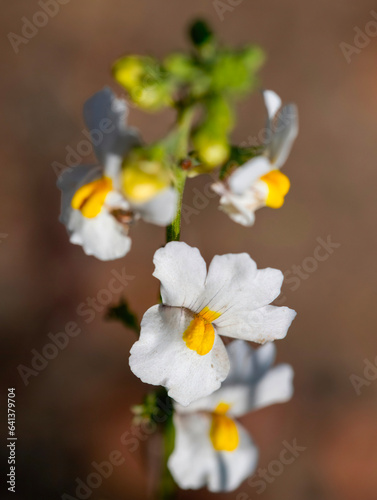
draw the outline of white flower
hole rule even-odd
[[[128,235],[129,225],[134,221],[141,218],[148,222],[164,226],[168,225],[174,218],[177,206],[177,194],[175,189],[169,187],[160,191],[155,197],[144,203],[137,204],[127,199],[121,189],[121,169],[123,159],[132,148],[141,142],[136,131],[126,125],[128,110],[126,101],[115,97],[110,88],[105,88],[86,102],[84,108],[84,117],[87,127],[92,132],[93,145],[99,164],[98,166],[81,165],[65,171],[58,180],[58,186],[62,192],[62,204],[60,220],[66,227],[72,243],[81,245],[86,253],[105,261],[119,258],[127,254],[131,246],[131,240]],[[101,134],[98,139],[98,130]]]
[[[210,394],[219,388],[229,371],[228,356],[220,335],[263,343],[284,337],[296,313],[287,307],[279,307],[268,305],[279,295],[283,277],[281,271],[269,268],[258,271],[255,263],[247,253],[214,256],[207,273],[206,265],[198,250],[182,242],[172,242],[156,252],[154,257],[155,269],[154,274],[161,282],[162,304],[151,307],[145,314],[142,321],[140,338],[131,349],[130,368],[144,383],[167,386],[169,396],[186,406],[196,399]]]
[[[291,398],[293,391],[292,381],[294,373],[290,365],[282,364],[272,368],[276,352],[273,343],[268,343],[255,351],[243,341],[237,340],[227,346],[231,369],[228,377],[220,389],[209,396],[201,399],[187,407],[175,405],[174,423],[175,427],[175,448],[169,459],[168,466],[177,484],[184,489],[196,489],[206,486],[211,492],[228,491],[236,489],[242,481],[254,472],[258,461],[258,451],[247,432],[235,419],[249,412],[275,403],[284,402]]]
[[[297,107],[293,104],[288,104],[281,108],[281,100],[277,94],[272,91],[265,91],[263,94],[268,114],[267,131],[268,136],[263,154],[253,158],[237,169],[224,181],[213,183],[212,188],[220,197],[220,208],[230,216],[232,220],[245,226],[253,226],[255,219],[255,211],[260,208],[266,206],[273,208],[280,208],[284,202],[284,196],[289,192],[290,184],[288,177],[281,173],[279,169],[283,166],[289,154],[298,133],[298,118]]]

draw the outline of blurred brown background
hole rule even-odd
[[[265,48],[269,57],[262,74],[264,86],[275,90],[286,100],[299,104],[301,133],[284,170],[292,180],[292,189],[282,210],[259,210],[255,227],[248,229],[238,226],[217,210],[217,198],[211,198],[208,208],[190,216],[183,227],[183,240],[199,248],[208,262],[217,253],[248,251],[261,267],[273,266],[289,272],[314,255],[318,237],[340,243],[327,260],[312,264],[313,272],[306,273],[296,290],[288,281],[284,287],[285,302],[299,312],[286,340],[278,342],[279,359],[295,366],[295,397],[290,403],[265,409],[242,419],[261,450],[260,467],[265,468],[279,457],[283,441],[296,442],[307,449],[258,495],[256,488],[244,483],[238,492],[215,496],[206,491],[181,493],[179,498],[212,498],[282,500],[375,500],[377,496],[377,380],[362,386],[358,396],[350,380],[351,375],[363,376],[364,359],[376,359],[376,234],[375,229],[377,169],[377,38],[371,37],[365,48],[351,54],[349,64],[338,45],[343,42],[354,45],[355,27],[364,29],[377,5],[370,0],[319,0],[223,1],[229,8],[221,21],[211,0],[94,0],[68,1],[38,34],[15,53],[7,36],[11,32],[21,35],[23,15],[30,20],[41,8],[35,0],[3,2],[0,22],[2,71],[0,80],[1,120],[0,146],[2,178],[0,184],[2,381],[1,407],[5,409],[6,387],[17,387],[17,492],[12,499],[60,499],[65,492],[75,498],[76,477],[84,480],[93,470],[91,463],[106,461],[113,450],[120,450],[127,460],[88,497],[94,500],[146,499],[149,481],[143,462],[142,447],[133,453],[119,442],[121,435],[131,429],[130,404],[138,404],[146,388],[130,373],[127,358],[135,336],[119,324],[104,322],[102,311],[96,312],[94,321],[88,324],[75,312],[80,304],[106,288],[114,270],[134,276],[124,292],[139,316],[156,301],[158,282],[151,276],[153,251],[164,242],[164,229],[141,223],[132,229],[133,250],[124,260],[104,263],[85,256],[81,248],[69,244],[65,229],[57,220],[60,201],[52,162],[65,163],[67,145],[74,149],[84,137],[81,113],[84,100],[107,84],[120,93],[109,74],[110,63],[124,53],[148,53],[159,56],[188,46],[185,34],[187,23],[197,16],[207,17],[225,42],[235,45],[255,41]],[[41,373],[30,377],[26,388],[16,368],[21,364],[30,367],[33,348],[40,352],[49,340],[47,334],[61,332],[69,321],[76,321],[83,330]],[[239,123],[233,139],[240,143],[257,134],[265,120],[261,98],[257,93],[239,106]],[[160,136],[172,120],[170,114],[148,115],[132,109],[129,122],[141,129],[147,141]],[[202,178],[189,182],[184,203],[192,207],[196,187],[201,193],[209,180]],[[1,454],[6,455],[4,439]],[[4,410],[2,428],[6,430]]]

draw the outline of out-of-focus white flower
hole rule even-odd
[[[154,254],[155,267],[154,276],[160,280],[162,304],[151,307],[143,316],[140,338],[131,349],[130,368],[143,382],[167,387],[169,396],[186,406],[201,397],[206,396],[219,388],[229,371],[228,356],[220,335],[263,343],[284,337],[296,313],[289,308],[268,305],[279,295],[283,279],[281,271],[269,268],[257,271],[256,264],[247,253],[214,256],[207,273],[206,264],[199,251],[182,242],[171,242]]]
[[[253,158],[230,174],[225,180],[214,183],[211,188],[220,196],[220,208],[230,216],[232,220],[245,226],[253,226],[255,219],[255,211],[260,208],[266,206],[273,208],[279,208],[283,205],[285,195],[289,192],[290,184],[288,177],[281,173],[279,169],[283,166],[289,154],[298,133],[298,116],[297,107],[293,104],[287,104],[281,108],[281,98],[272,91],[265,91],[263,95],[268,114],[267,129],[267,139],[263,154]]]
[[[60,220],[66,227],[72,243],[81,245],[86,253],[105,261],[119,258],[127,254],[131,246],[131,240],[128,235],[130,224],[140,218],[152,223],[164,226],[169,224],[175,216],[177,205],[177,194],[174,188],[168,187],[146,202],[138,204],[127,199],[122,190],[121,179],[122,161],[132,148],[140,143],[138,133],[126,124],[128,108],[125,100],[116,98],[110,88],[105,88],[87,101],[84,107],[84,117],[87,127],[92,132],[105,129],[100,139],[92,142],[99,164],[98,166],[81,165],[65,171],[58,180],[58,186],[62,192],[62,204]]]
[[[275,346],[270,342],[254,351],[245,341],[237,340],[227,346],[230,363],[230,373],[220,389],[209,396],[201,399],[184,408],[176,403],[174,416],[175,432],[175,448],[169,459],[168,466],[177,484],[184,489],[196,489],[206,486],[211,492],[228,491],[236,489],[244,479],[254,472],[258,459],[258,451],[247,432],[235,419],[249,412],[275,403],[284,402],[291,398],[293,391],[292,381],[294,373],[290,365],[282,364],[272,367],[275,359]]]

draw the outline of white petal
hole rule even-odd
[[[228,180],[229,186],[232,192],[239,195],[244,193],[261,177],[271,171],[273,168],[268,158],[264,156],[260,156],[253,158],[237,169],[231,174]]]
[[[268,371],[272,366],[276,357],[276,349],[275,344],[270,342],[254,350],[249,344],[242,340],[234,340],[227,346],[227,350],[231,366],[229,374],[225,382],[228,385],[247,384],[254,383],[261,379]]]
[[[223,385],[227,382],[225,380],[220,388],[211,394],[193,402],[188,406],[185,407],[176,403],[174,407],[179,414],[197,414],[201,412],[213,412],[221,402],[230,405],[229,415],[240,416],[248,412],[248,401],[250,397],[251,387],[247,385],[233,385],[235,386]]]
[[[289,104],[284,106],[277,116],[271,142],[268,144],[266,152],[275,168],[279,168],[284,164],[288,157],[294,142],[298,134],[298,114],[297,107],[293,104]]]
[[[193,316],[183,309],[156,305],[149,309],[144,315],[141,325],[140,339],[133,345],[129,362],[132,372],[146,383],[165,386],[168,390],[168,395],[184,406],[199,398],[203,397],[213,392],[220,387],[221,383],[227,376],[229,369],[228,357],[224,346],[220,338],[216,335],[213,349],[206,355],[202,356],[187,347],[183,339],[183,334],[192,320]]]
[[[129,203],[119,191],[112,191],[108,193],[108,194],[105,201],[105,207],[109,209],[107,210],[121,209],[125,211],[127,211],[131,210],[131,207]]]
[[[176,405],[177,411],[181,413],[205,411],[212,412],[222,402],[230,405],[229,415],[241,416],[256,408],[277,402],[287,401],[292,393],[292,382],[293,370],[287,365],[279,365],[279,370],[271,369],[276,353],[276,349],[273,343],[268,343],[258,349],[254,349],[248,344],[241,340],[236,340],[228,344],[227,348],[230,364],[230,370],[227,378],[216,392],[191,404],[186,408]],[[276,374],[280,374],[282,379],[276,380]],[[275,382],[276,390],[272,384],[268,381]]]
[[[249,412],[272,404],[285,402],[290,399],[293,393],[293,370],[291,366],[285,364],[281,364],[275,367],[271,367],[275,358],[276,350],[273,343],[268,343],[258,349],[254,349],[243,341],[237,340],[226,346],[231,366],[229,374],[219,390],[213,394],[194,403],[187,408],[189,409],[195,406],[199,407],[201,401],[203,407],[196,410],[205,409],[204,403],[213,410],[221,402],[225,402],[231,405],[229,414],[236,417],[241,416]]]
[[[273,119],[280,108],[282,104],[281,98],[273,91],[269,90],[265,90],[263,93],[263,96],[269,119],[269,120],[273,120]]]
[[[161,291],[162,301],[165,305],[181,307],[185,307],[191,310],[199,295],[203,292],[206,275],[206,264],[197,248],[193,248],[182,242],[170,242],[164,247],[156,251],[153,261],[155,265],[155,270],[153,274],[161,283]]]
[[[97,258],[104,261],[114,260],[125,256],[129,251],[131,247],[131,239],[123,232],[123,228],[118,224],[114,217],[109,214],[104,208],[98,216],[90,219],[83,216],[79,210],[72,210],[67,226],[68,233],[70,234],[70,241],[75,244],[82,245],[84,252],[88,255],[92,255]]]
[[[207,485],[209,480],[209,475],[216,473],[216,452],[209,438],[209,434],[211,423],[211,419],[209,415],[200,414],[186,415],[181,415],[175,412],[174,416],[175,436],[175,445],[174,450],[169,458],[168,465],[170,471],[176,483],[183,489],[198,489]]]
[[[206,486],[211,492],[231,491],[237,488],[243,480],[253,473],[256,467],[258,458],[258,452],[250,437],[243,427],[236,423],[240,439],[240,444],[234,452],[216,452],[212,445],[209,435],[211,423],[210,415],[197,414],[185,415],[174,414],[174,422],[176,430],[175,447],[173,452],[169,459],[168,466],[177,484],[184,489],[196,489]]]
[[[175,217],[177,211],[178,195],[177,191],[173,188],[168,188],[146,203],[139,205],[133,205],[133,209],[138,212],[145,221],[156,225],[165,226],[169,225]]]
[[[219,208],[229,216],[235,222],[247,227],[253,225],[255,221],[255,216],[254,211],[258,208],[258,201],[254,196],[254,192],[247,191],[241,195],[234,194],[225,186],[223,182],[215,182],[211,187],[213,191],[220,195]]]
[[[84,119],[88,128],[91,133],[93,145],[99,162],[105,167],[106,174],[112,178],[116,178],[119,172],[121,165],[122,158],[132,147],[140,142],[138,134],[134,129],[127,127],[126,122],[128,114],[128,107],[125,100],[116,98],[110,88],[107,87],[98,92],[87,101],[84,106]]]
[[[297,313],[290,308],[273,306],[268,305],[244,314],[240,313],[238,316],[234,315],[228,323],[223,320],[220,324],[221,317],[215,322],[217,332],[221,335],[250,341],[263,344],[277,339],[281,339],[285,337],[290,326]]]
[[[195,305],[195,311],[207,307],[211,310],[222,314],[213,324],[221,326],[237,322],[240,315],[244,318],[252,311],[270,303],[279,295],[283,278],[281,271],[269,268],[258,271],[255,261],[246,253],[239,254],[227,254],[220,256],[215,256],[210,264],[204,292],[200,299]]]
[[[96,166],[92,166],[80,165],[63,173],[58,180],[58,186],[62,192],[62,199],[60,220],[66,227],[72,243],[81,245],[87,255],[92,255],[104,261],[117,259],[127,254],[131,246],[131,241],[123,229],[104,207],[98,216],[90,219],[83,216],[79,210],[74,210],[71,205],[72,198],[78,188],[101,177],[103,173],[103,168]],[[112,197],[118,198],[116,193],[109,193],[107,200],[111,201]]]
[[[245,413],[253,409],[257,409],[277,403],[285,402],[292,398],[293,390],[293,379],[294,373],[292,367],[287,364],[280,364],[268,371],[255,385],[254,391],[249,400]]]

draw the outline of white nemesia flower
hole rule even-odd
[[[127,126],[128,107],[125,100],[116,98],[110,88],[105,88],[87,101],[84,106],[84,117],[87,127],[91,131],[93,146],[100,165],[95,166],[81,165],[65,171],[60,177],[57,184],[62,192],[62,200],[60,220],[66,227],[72,243],[81,245],[87,255],[93,255],[99,259],[105,261],[119,258],[127,254],[131,246],[131,240],[128,235],[129,224],[141,217],[148,222],[164,226],[169,225],[175,216],[177,205],[177,194],[175,189],[168,187],[146,203],[135,204],[126,199],[120,188],[120,176],[123,158],[136,145],[141,144],[137,131]]]
[[[281,108],[281,98],[272,91],[264,91],[263,95],[268,114],[267,129],[268,135],[263,154],[253,158],[237,169],[224,181],[213,183],[212,188],[220,197],[220,209],[229,215],[232,220],[245,226],[253,226],[255,219],[255,211],[260,208],[266,206],[273,208],[280,208],[284,202],[284,196],[289,192],[290,184],[288,177],[278,171],[286,161],[298,132],[298,114],[296,104],[287,104]]]
[[[282,364],[272,367],[275,359],[276,349],[272,343],[268,343],[256,350],[243,341],[237,340],[226,346],[231,366],[229,375],[220,389],[209,396],[201,399],[185,408],[175,403],[174,423],[175,427],[175,448],[167,463],[173,478],[182,489],[196,489],[206,486],[211,492],[230,491],[236,489],[242,482],[255,471],[258,459],[258,451],[248,433],[235,419],[249,412],[275,403],[284,402],[291,398],[293,391],[292,381],[293,371],[290,365]]]
[[[207,273],[205,262],[197,248],[193,248],[182,242],[171,242],[156,252],[154,257],[155,269],[153,275],[160,280],[162,304],[153,306],[145,313],[142,321],[140,338],[131,348],[130,368],[145,383],[165,386],[170,396],[185,407],[197,399],[210,394],[219,388],[229,371],[228,356],[220,335],[262,343],[283,338],[297,313],[289,308],[268,305],[279,295],[283,279],[281,271],[269,268],[258,271],[255,263],[247,253],[214,256]]]

